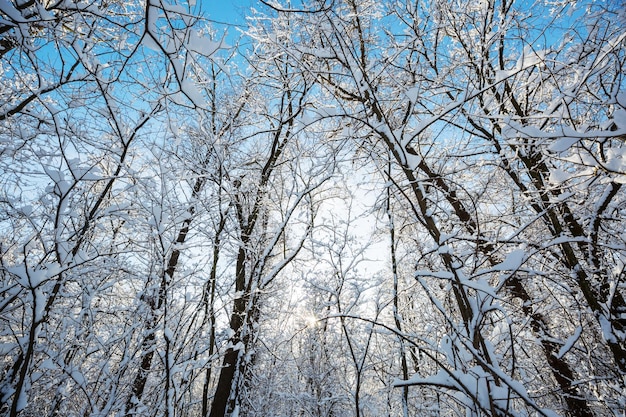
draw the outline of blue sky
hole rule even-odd
[[[214,26],[219,29],[223,29],[222,24],[243,24],[243,16],[251,6],[253,0],[198,0],[198,3],[201,7],[206,17],[214,21]]]

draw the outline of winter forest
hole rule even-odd
[[[218,24],[193,0],[0,0],[0,416],[48,417],[454,417],[507,416],[623,417],[626,412],[626,161],[626,5],[620,0],[260,0],[237,27]]]

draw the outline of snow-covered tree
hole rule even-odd
[[[618,266],[625,247],[612,225],[620,223],[620,168],[615,167],[622,141],[624,32],[623,13],[616,5],[527,3],[506,1],[470,3],[451,2],[385,3],[344,1],[330,4],[306,3],[297,7],[268,2],[273,12],[299,16],[299,41],[285,48],[318,80],[325,104],[318,109],[320,119],[340,119],[355,129],[345,137],[366,150],[380,166],[392,163],[391,180],[401,203],[412,217],[411,232],[418,235],[420,253],[414,274],[421,287],[421,299],[428,299],[443,321],[444,331],[415,342],[435,365],[434,373],[414,377],[399,385],[426,386],[447,394],[461,407],[479,414],[548,413],[542,409],[562,410],[570,415],[592,415],[594,409],[618,410],[622,405],[614,389],[623,390],[622,268]],[[609,359],[615,371],[602,371],[610,383],[594,377]],[[549,379],[530,376],[536,366],[550,370]]]
[[[171,102],[189,101],[192,94],[183,82],[186,62],[207,51],[192,50],[199,36],[187,7],[163,3],[10,2],[5,0],[0,6],[1,57],[0,70],[3,85],[0,101],[2,248],[2,302],[1,306],[3,355],[0,388],[0,411],[13,417],[21,412],[53,415],[110,413],[120,408],[138,323],[132,319],[133,301],[127,295],[143,277],[135,266],[146,248],[136,243],[145,238],[136,217],[140,209],[132,200],[141,165],[140,139],[146,135],[159,135],[155,120]]]
[[[443,1],[261,1],[238,38],[221,35],[198,13],[200,6],[172,1],[93,2],[0,0],[0,415],[181,416],[364,416],[368,415],[617,416],[626,408],[626,323],[623,143],[626,138],[626,16],[623,2],[520,0]]]

